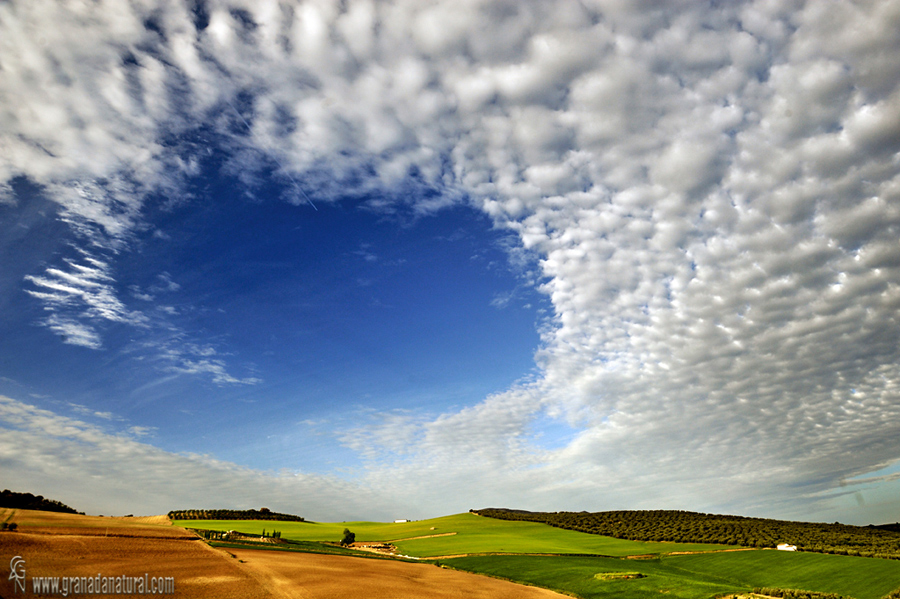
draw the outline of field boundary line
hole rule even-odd
[[[95,538],[99,537],[108,538],[124,538],[154,540],[169,540],[192,541],[204,540],[199,537],[195,537],[168,535],[133,535],[113,533],[111,534],[92,534],[72,533],[58,532],[38,531],[28,530],[26,526],[25,528],[17,528],[16,534],[70,537]]]
[[[740,548],[724,549],[719,550],[703,551],[696,551],[674,552],[664,554],[669,556],[692,555],[710,553],[738,552],[743,551],[754,551],[768,549],[768,548],[744,547]]]
[[[617,559],[626,559],[622,556],[614,556],[601,554],[581,553],[532,553],[510,552],[475,552],[455,555],[429,556],[425,556],[416,559],[429,560],[436,560],[451,559],[463,557],[502,556],[519,556],[542,557],[595,557]]]
[[[422,539],[442,537],[458,535],[458,532],[447,532],[449,533],[444,533],[428,535],[397,539],[392,539],[389,541],[380,541],[386,543],[390,542],[390,543],[406,541]],[[372,542],[378,542],[377,540]]]

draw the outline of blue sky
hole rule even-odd
[[[4,325],[5,360],[14,376],[4,380],[6,395],[24,392],[46,400],[40,405],[85,408],[154,429],[154,444],[173,452],[207,452],[257,468],[287,468],[320,473],[357,468],[359,462],[337,442],[342,430],[361,425],[380,412],[403,411],[435,414],[475,403],[534,371],[533,351],[539,342],[537,328],[547,303],[528,283],[528,266],[511,264],[511,234],[494,229],[489,219],[468,207],[447,208],[439,217],[378,213],[361,201],[295,205],[278,200],[278,186],[249,194],[231,179],[214,170],[192,182],[197,196],[175,206],[150,206],[127,251],[88,254],[68,231],[41,232],[44,223],[54,230],[52,216],[23,235],[43,251],[40,264],[65,264],[69,273],[101,256],[115,276],[109,287],[131,315],[128,321],[97,326],[98,344],[90,347],[42,323],[30,293],[45,288],[22,271],[11,273],[11,294],[23,307],[9,307]],[[4,229],[13,231],[26,220],[33,203],[45,203],[38,193],[4,211]],[[34,250],[10,246],[4,264],[24,264],[34,259]],[[73,283],[58,274],[52,283]]]
[[[43,494],[92,513],[158,513],[188,507],[268,507],[321,520],[419,518],[493,505],[540,510],[673,509],[866,524],[899,520],[900,322],[900,11],[895,2],[816,2],[641,3],[474,0],[446,2],[159,0],[141,4],[9,2],[0,5],[0,466],[4,487]]]

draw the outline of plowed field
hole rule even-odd
[[[505,581],[437,567],[433,565],[383,560],[374,560],[331,555],[301,554],[273,551],[230,549],[252,571],[268,584],[270,589],[286,598],[306,598],[321,599],[357,596],[369,599],[387,599],[416,598],[439,599],[560,599],[565,596],[543,589],[515,584]]]

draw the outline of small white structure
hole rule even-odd
[[[398,519],[394,520],[394,523],[406,523],[409,521],[406,519]]]
[[[795,545],[785,544],[787,543],[777,544],[777,549],[783,551],[796,551],[797,547]]]

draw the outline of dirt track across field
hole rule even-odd
[[[49,576],[110,577],[129,576],[174,577],[176,597],[207,599],[325,599],[358,596],[367,598],[480,599],[560,599],[564,596],[542,589],[424,564],[388,560],[251,549],[214,549],[191,533],[163,522],[159,517],[139,518],[105,518],[18,510],[0,514],[2,520],[16,522],[19,528],[16,532],[0,532],[0,597],[14,596],[13,582],[8,579],[8,565],[13,556],[23,556],[29,594],[34,577]]]
[[[448,533],[443,533],[427,535],[412,537],[398,539],[394,539],[389,542],[393,543],[396,542],[414,540],[430,538],[444,537],[449,536],[453,536],[459,534],[456,532],[446,532]]]

